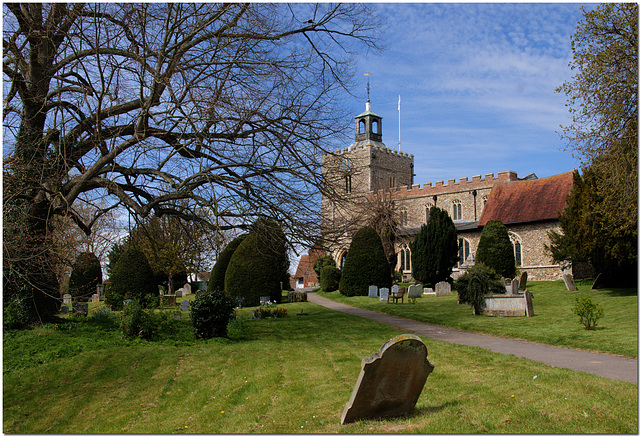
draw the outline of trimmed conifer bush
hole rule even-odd
[[[145,295],[157,295],[158,290],[153,271],[148,261],[143,252],[130,246],[120,255],[115,265],[112,269],[105,291],[105,302],[115,310],[119,310],[122,306],[124,299],[130,299],[135,300],[143,304],[145,300]]]
[[[283,289],[290,289],[288,269],[289,263],[286,248],[286,241],[285,236],[278,224],[268,220],[260,220],[236,249],[230,259],[225,276],[225,292],[234,302],[236,297],[245,297],[245,306],[259,306],[261,296],[269,296],[272,302],[280,303]]]
[[[433,285],[438,282],[449,279],[453,268],[459,258],[458,253],[457,231],[455,225],[446,211],[433,206],[430,211],[428,222],[422,226],[420,231],[410,245],[413,276],[416,280],[424,284]]]
[[[336,267],[335,261],[330,255],[326,255],[318,258],[314,261],[313,266],[314,271],[316,274],[319,283],[322,283],[322,279],[321,277],[322,271],[325,266],[329,266]]]
[[[332,292],[338,290],[342,272],[341,270],[334,266],[324,266],[321,271],[321,282],[320,280],[321,289],[325,292]]]
[[[371,227],[367,226],[359,230],[353,237],[344,266],[339,286],[339,290],[344,296],[368,295],[368,288],[371,284],[380,287],[390,287],[392,283],[391,269],[385,255],[381,239],[377,232]]]
[[[79,254],[73,266],[69,283],[69,294],[77,301],[88,301],[91,295],[97,292],[97,285],[102,283],[102,272],[100,262],[96,255],[91,252],[84,252]]]
[[[490,220],[484,227],[481,233],[480,239],[476,253],[476,263],[483,263],[491,268],[502,277],[509,278],[514,278],[516,273],[516,264],[513,249],[506,226],[500,221],[496,220]]]
[[[210,278],[207,289],[211,291],[214,290],[219,290],[224,291],[225,283],[225,276],[231,257],[242,241],[246,238],[246,233],[233,239],[221,252],[211,272]]]

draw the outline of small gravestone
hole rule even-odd
[[[236,296],[235,299],[236,308],[240,309],[241,308],[244,306],[245,302],[245,297],[241,296]]]
[[[573,278],[573,274],[565,272],[562,274],[562,278],[566,286],[569,291],[577,291],[577,287]]]
[[[270,304],[271,300],[269,296],[262,296],[264,297],[260,297],[260,305],[265,305]]]
[[[62,306],[61,309],[61,313],[64,314],[68,314],[69,312],[69,307],[67,306]]]
[[[72,304],[72,296],[69,294],[64,294],[63,297],[63,304],[67,304],[68,305]]]
[[[388,301],[389,295],[389,289],[387,288],[381,288],[379,289],[380,295],[380,301]]]
[[[435,295],[435,292],[433,288],[423,288],[423,294],[430,295]]]
[[[513,279],[510,284],[511,285],[507,286],[507,295],[513,295],[517,294],[518,286],[519,288],[519,283],[517,279]]]
[[[87,315],[88,313],[88,303],[84,302],[75,302],[77,303],[73,303],[73,307],[72,307],[74,315],[75,314],[82,314]]]
[[[408,291],[408,298],[420,298],[423,292],[422,285],[410,285]]]
[[[436,283],[435,290],[436,296],[442,296],[449,295],[451,292],[451,284],[445,281],[441,281],[441,282]]]
[[[397,295],[399,291],[399,286],[397,285],[393,285],[391,288],[391,294],[393,295]]]
[[[99,302],[100,300],[100,295],[96,293],[91,296],[91,301],[94,302]]]
[[[533,305],[532,299],[533,297],[532,293],[529,291],[525,291],[524,294],[525,299],[526,303],[525,313],[527,317],[532,317],[534,316]]]
[[[186,300],[182,300],[180,307],[182,311],[187,311],[190,309],[190,305],[189,301],[185,299]]]
[[[599,273],[596,277],[592,286],[591,289],[598,289],[602,287],[603,287],[603,278],[602,273]]]
[[[378,296],[378,287],[375,285],[370,285],[368,289],[368,297],[371,298],[377,298]]]
[[[528,274],[525,270],[525,272],[523,272],[520,278],[520,284],[518,289],[519,291],[523,291],[527,289],[526,288],[528,278]]]
[[[414,408],[428,377],[435,367],[427,359],[427,348],[418,336],[407,334],[395,337],[384,344],[379,351],[361,361],[361,371],[350,399],[345,406],[341,420],[341,425],[361,419],[372,419],[390,416],[398,416],[410,413]]]
[[[177,290],[175,294],[176,298],[182,298],[183,296],[183,292],[180,288],[180,290]]]
[[[187,283],[186,283],[183,288],[183,295],[188,295],[192,293],[191,289],[191,285]]]

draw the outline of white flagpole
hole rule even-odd
[[[401,99],[399,94],[398,102],[398,106],[399,122],[399,135],[398,150],[400,153],[401,149],[401,139],[400,120],[400,115]]]

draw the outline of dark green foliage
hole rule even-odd
[[[111,272],[115,266],[119,258],[124,252],[128,246],[128,238],[121,242],[116,243],[112,246],[107,256],[108,258],[108,262],[106,266],[106,271],[109,276],[111,275]]]
[[[287,295],[287,301],[290,303],[302,302],[306,302],[307,300],[307,295],[305,292],[297,291],[289,291]]]
[[[287,253],[286,239],[279,225],[272,221],[260,220],[234,252],[229,262],[225,276],[225,292],[233,301],[237,297],[244,297],[246,307],[259,305],[261,296],[269,296],[272,302],[279,303],[281,299],[283,289],[290,289],[288,272],[289,264]]]
[[[196,339],[208,339],[214,337],[227,337],[227,325],[235,316],[233,301],[225,295],[222,291],[215,290],[203,292],[197,295],[191,306],[191,319]]]
[[[235,238],[230,242],[227,245],[218,257],[217,261],[211,272],[210,278],[207,289],[212,290],[220,290],[224,291],[226,270],[233,254],[240,244],[246,237],[248,235],[244,234]]]
[[[318,281],[318,283],[322,283],[322,279],[321,277],[322,271],[325,266],[331,266],[336,267],[336,264],[334,260],[330,255],[325,255],[327,256],[322,256],[315,260],[313,264],[313,268],[316,274]]]
[[[500,221],[496,220],[492,220],[487,222],[482,231],[476,254],[476,263],[483,263],[491,268],[502,277],[509,278],[514,278],[516,273],[516,266],[513,248],[508,233],[506,226]]]
[[[105,290],[105,302],[115,310],[119,310],[122,306],[124,299],[130,299],[143,302],[146,295],[156,295],[158,291],[153,272],[143,252],[134,248],[129,247],[122,253],[113,269]]]
[[[465,273],[465,274],[457,279],[454,286],[458,293],[458,300],[460,304],[470,304],[474,309],[474,314],[481,314],[484,307],[484,295],[491,294],[505,293],[506,289],[502,285],[500,277],[493,269],[481,263],[477,263]]]
[[[567,197],[567,206],[558,218],[562,232],[549,231],[550,245],[545,245],[556,263],[565,260],[578,260],[589,261],[597,274],[602,274],[602,280],[609,286],[634,286],[637,279],[637,228],[631,229],[611,224],[611,216],[604,210],[602,197],[598,192],[598,178],[593,170],[585,169],[582,176],[575,170],[574,175],[574,183],[572,191]]]
[[[321,282],[320,280],[321,289],[325,292],[332,292],[338,290],[342,273],[342,271],[334,266],[326,266],[322,268],[321,277]]]
[[[151,310],[144,310],[138,303],[134,302],[125,306],[122,313],[121,328],[122,338],[135,339],[155,340],[159,339],[162,334],[172,334],[173,326],[166,313],[156,313]]]
[[[458,260],[458,251],[457,232],[454,224],[447,212],[434,206],[430,211],[428,222],[422,226],[420,231],[410,245],[413,276],[416,280],[426,285],[433,285],[438,282],[448,280],[454,266]]]
[[[19,329],[28,327],[33,321],[31,317],[32,305],[30,301],[25,297],[16,294],[10,301],[4,301],[4,310],[3,323],[4,329]]]
[[[374,285],[381,287],[390,287],[392,283],[392,276],[388,261],[384,251],[381,239],[377,232],[371,227],[368,226],[361,229],[354,235],[349,248],[349,254],[346,259],[340,280],[339,289],[342,294],[346,296],[367,295],[369,286]]]
[[[91,252],[82,252],[77,258],[71,273],[69,285],[69,294],[77,301],[88,301],[91,295],[97,292],[97,285],[102,283],[102,272],[100,262],[96,255]]]

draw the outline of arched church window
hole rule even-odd
[[[372,133],[379,134],[380,134],[380,125],[379,121],[375,120],[373,120],[372,123]]]
[[[455,221],[462,220],[462,205],[460,201],[458,200],[454,200],[453,203],[453,213],[452,213],[454,222]]]
[[[465,239],[463,238],[459,238],[458,241],[458,251],[459,259],[456,265],[456,268],[458,268],[465,262],[468,257],[470,253],[470,246],[469,242]]]
[[[409,248],[407,245],[403,245],[399,250],[399,254],[400,262],[399,271],[404,272],[411,272],[411,253]]]
[[[358,132],[359,134],[363,134],[366,133],[366,123],[364,120],[360,120],[358,124]]]
[[[427,204],[425,207],[425,223],[427,223],[429,219],[431,208],[434,207],[432,204]]]
[[[408,225],[408,212],[406,209],[402,209],[399,213],[400,217],[400,226],[402,226],[404,227]]]
[[[523,265],[522,252],[522,244],[520,236],[514,233],[509,232],[509,236],[511,241],[514,252],[514,256],[517,267]]]
[[[348,252],[345,252],[342,256],[340,260],[339,266],[340,264],[340,269],[342,270],[344,269],[344,265],[348,254]]]

